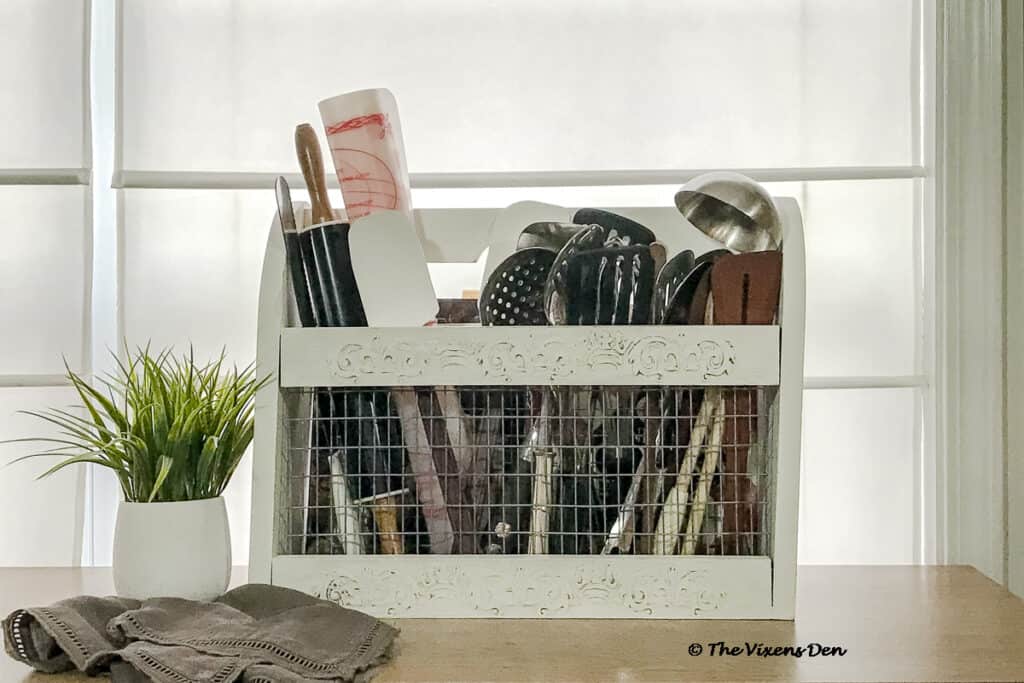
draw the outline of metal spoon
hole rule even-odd
[[[767,191],[757,182],[741,174],[730,172],[713,172],[698,176],[685,184],[675,196],[675,204],[684,217],[701,231],[735,251],[749,252],[779,249],[782,241],[781,223],[777,208]]]

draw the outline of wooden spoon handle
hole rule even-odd
[[[312,206],[312,220],[314,224],[334,221],[334,216],[328,194],[320,146],[316,133],[312,126],[306,122],[297,126],[295,130],[295,144],[298,161],[310,195]]]
[[[392,555],[398,555],[403,554],[403,545],[398,526],[397,506],[389,500],[384,500],[373,508],[374,518],[376,522],[381,554]]]
[[[724,413],[725,409],[724,398],[720,392],[716,391],[713,397],[712,419],[713,423],[705,453],[704,460],[700,473],[696,490],[688,519],[686,532],[680,554],[687,555],[695,554],[700,532],[703,527],[707,504],[721,449],[724,425]]]

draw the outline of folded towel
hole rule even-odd
[[[370,680],[375,667],[389,659],[398,630],[372,617],[289,589],[252,583],[233,590],[208,603],[172,598],[158,598],[142,601],[113,597],[75,597],[47,607],[18,609],[3,621],[5,648],[10,656],[46,674],[75,669],[94,676],[109,671],[113,683],[135,683],[146,681],[161,683],[311,683]]]

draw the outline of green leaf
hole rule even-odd
[[[147,502],[152,502],[159,492],[160,489],[169,474],[174,463],[172,459],[165,456],[160,459],[161,465]]]
[[[148,345],[131,350],[125,342],[121,353],[112,353],[116,367],[110,374],[88,381],[74,373],[65,362],[68,377],[81,402],[80,412],[56,409],[27,413],[56,429],[55,436],[18,439],[9,443],[41,443],[38,452],[17,458],[14,463],[37,457],[56,457],[62,459],[41,476],[46,476],[78,461],[107,467],[114,471],[127,501],[182,500],[220,495],[252,439],[255,393],[270,381],[270,375],[258,379],[254,364],[228,370],[225,350],[206,364],[195,361],[194,349],[177,358],[169,348],[152,355]]]

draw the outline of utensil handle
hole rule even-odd
[[[723,442],[722,465],[721,469],[723,520],[722,539],[723,553],[727,555],[744,554],[752,542],[757,526],[753,503],[754,491],[748,472],[748,463],[753,435],[751,422],[757,409],[755,389],[745,387],[727,390],[724,394],[727,419],[725,423],[725,438]]]
[[[654,537],[654,554],[661,555],[673,554],[678,536],[686,516],[689,496],[688,491],[691,477],[712,420],[714,408],[718,401],[720,394],[718,389],[710,388],[706,393],[691,433],[691,440],[680,467],[676,483],[666,496],[661,516],[659,517]]]
[[[306,122],[297,126],[295,130],[295,146],[300,168],[308,189],[312,206],[312,220],[314,224],[329,222],[335,220],[333,214],[327,188],[320,145],[315,131],[311,125]]]
[[[294,233],[284,233],[284,239],[287,265],[290,277],[299,322],[302,327],[317,327],[317,322],[311,299],[309,284],[306,278],[306,273],[300,250],[298,234]]]
[[[549,537],[548,530],[548,507],[550,502],[552,485],[552,459],[550,455],[537,453],[534,459],[535,468],[534,479],[534,492],[529,537],[528,554],[547,554]]]
[[[541,405],[541,412],[537,422],[539,435],[537,447],[533,452],[534,467],[532,504],[528,547],[527,554],[549,554],[549,531],[548,508],[551,502],[553,483],[553,457],[550,421],[554,412],[553,399],[550,390],[544,390]]]
[[[362,555],[362,550],[360,539],[361,531],[358,512],[354,502],[349,494],[345,477],[344,468],[340,457],[336,454],[329,457],[333,498],[333,505],[337,519],[338,529],[338,535],[342,543],[346,555]]]
[[[380,547],[380,553],[387,555],[398,555],[403,554],[403,545],[398,526],[397,506],[389,501],[384,501],[379,504],[375,505],[373,509],[374,519],[376,523]]]
[[[399,417],[410,464],[416,483],[416,493],[421,506],[430,540],[431,552],[435,554],[451,554],[454,538],[453,527],[432,454],[432,450],[426,434],[416,392],[410,387],[393,387],[392,398]]]
[[[725,409],[724,398],[721,393],[716,391],[712,416],[713,425],[703,464],[688,521],[681,554],[686,555],[694,555],[700,531],[703,526],[711,484],[714,477],[720,455],[723,434]]]

